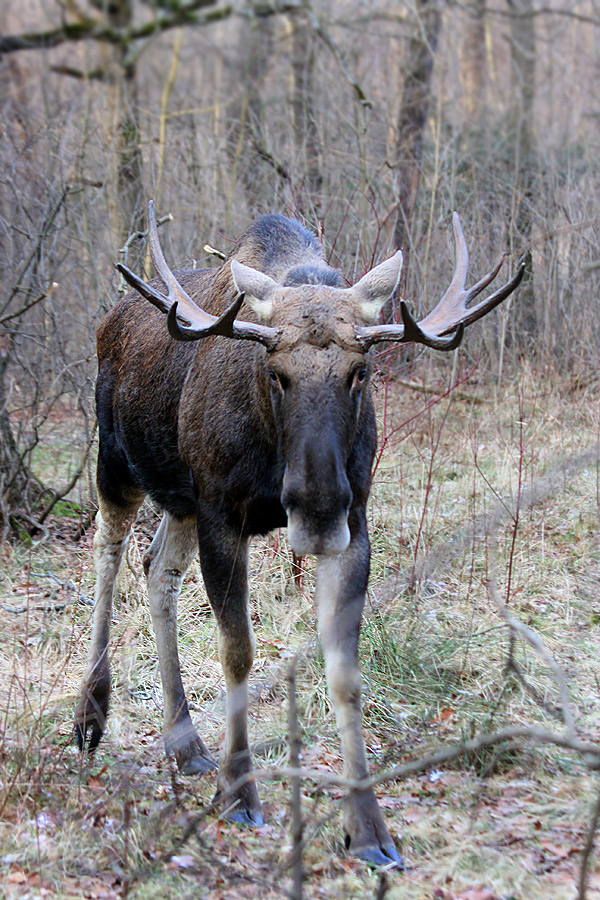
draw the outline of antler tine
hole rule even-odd
[[[443,335],[454,331],[459,323],[463,323],[465,327],[483,316],[490,311],[511,293],[518,285],[523,275],[516,274],[507,284],[472,308],[468,309],[468,304],[484,290],[497,275],[505,258],[504,253],[493,268],[468,290],[465,287],[469,258],[465,240],[458,214],[453,212],[453,223],[457,261],[453,278],[449,287],[437,305],[418,325],[423,331],[430,334]],[[502,292],[510,286],[506,294]]]
[[[466,310],[466,313],[461,316],[460,323],[466,327],[478,320],[494,309],[516,289],[522,280],[526,266],[525,262],[521,262],[514,276],[506,283],[489,296],[480,301],[478,304]],[[451,324],[443,334],[453,331],[456,326]]]
[[[211,315],[195,303],[179,283],[166,263],[158,237],[153,203],[150,201],[148,211],[150,249],[153,262],[168,291],[167,297],[152,285],[144,282],[133,272],[120,262],[116,267],[135,290],[167,316],[168,331],[174,339],[181,341],[195,341],[214,335],[253,341],[261,343],[268,349],[273,349],[277,344],[281,335],[281,330],[257,323],[235,321],[244,300],[244,293],[238,293],[232,304],[218,317]],[[179,310],[183,306],[183,315]]]
[[[131,270],[126,266],[121,263],[117,263],[116,268],[130,285],[142,295],[146,299],[162,312],[166,314],[168,313],[172,305],[165,296],[151,285],[145,282]]]
[[[450,350],[458,346],[465,328],[492,310],[515,290],[523,277],[525,266],[521,264],[512,279],[496,291],[472,307],[468,306],[490,283],[497,275],[504,260],[504,255],[493,268],[468,290],[465,286],[468,272],[469,254],[458,214],[453,212],[453,223],[456,262],[454,273],[450,285],[434,309],[420,322],[415,321],[403,302],[401,306],[402,325],[384,325],[356,328],[356,336],[365,349],[380,341],[416,342],[441,350]]]
[[[501,268],[507,255],[502,254],[494,267],[468,290],[467,295],[466,304],[470,303],[477,296],[494,280]]]
[[[469,254],[458,213],[454,211],[452,220],[455,243],[455,270],[450,285],[436,306],[419,324],[422,330],[433,335],[440,335],[449,330],[450,323],[454,318],[458,318],[467,301],[468,293],[465,289],[469,263]],[[445,323],[447,328],[441,328]]]
[[[464,333],[464,328],[462,324],[459,324],[455,331],[449,336],[437,336],[425,333],[418,323],[411,314],[405,302],[401,301],[401,313],[404,329],[404,333],[402,338],[402,342],[410,342],[423,344],[437,350],[447,351],[456,349],[461,344]]]
[[[168,312],[167,319],[168,331],[173,338],[180,341],[193,341],[213,335],[219,335],[258,342],[270,349],[274,349],[280,337],[281,333],[279,329],[244,321],[240,322],[234,320],[244,301],[246,295],[241,291],[233,302],[219,318],[215,318],[213,324],[207,328],[195,329],[191,327],[182,327],[178,321],[177,302],[175,301]]]
[[[169,307],[176,301],[178,305],[179,314],[182,319],[200,324],[203,319],[207,327],[212,323],[213,317],[197,306],[177,280],[166,262],[159,240],[153,201],[150,200],[148,206],[148,235],[151,258],[155,268],[168,290]]]
[[[469,264],[469,256],[468,249],[458,214],[455,210],[452,217],[453,230],[455,242],[455,271],[450,285],[446,294],[456,293],[463,291],[465,287]]]
[[[233,302],[219,318],[210,316],[211,324],[203,328],[185,327],[178,322],[178,301],[174,301],[167,314],[167,321],[168,331],[174,339],[182,341],[193,341],[216,334],[224,336],[233,336],[234,320],[242,305],[245,297],[244,293],[239,293]]]

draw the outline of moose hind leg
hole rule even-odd
[[[363,540],[353,540],[347,550],[338,557],[318,557],[316,575],[316,598],[319,634],[324,656],[329,693],[334,707],[341,739],[345,777],[354,780],[361,780],[367,777],[368,771],[362,728],[361,697],[361,677],[358,662],[358,645],[360,624],[369,565],[369,545],[365,530]],[[343,818],[346,847],[351,854],[378,866],[401,861],[384,821],[372,788],[361,791],[351,791],[345,799]]]
[[[83,750],[87,743],[90,753],[96,749],[104,731],[109,706],[110,678],[108,651],[113,599],[116,581],[121,561],[126,549],[128,538],[143,497],[138,497],[123,505],[112,504],[99,494],[99,510],[96,517],[96,532],[94,538],[94,556],[96,577],[92,635],[88,664],[75,714],[75,732],[79,749]]]
[[[198,550],[196,517],[179,519],[165,513],[152,543],[144,559],[144,568],[147,576],[149,605],[156,639],[163,691],[164,711],[164,738],[167,755],[175,757],[180,771],[186,775],[202,774],[216,766],[208,750],[192,723],[181,677],[177,636],[177,613],[178,599],[184,575]]]
[[[225,740],[218,775],[217,798],[222,799],[227,819],[251,826],[263,825],[262,809],[255,781],[251,778],[252,762],[248,741],[247,715],[248,711],[248,678],[254,658],[255,642],[249,613],[247,573],[248,559],[248,540],[231,531],[224,529],[216,536],[214,529],[200,528],[200,556],[204,579],[213,611],[217,620],[219,655],[226,683],[226,727]]]

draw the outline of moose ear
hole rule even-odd
[[[233,280],[236,290],[245,294],[245,300],[258,316],[261,321],[269,322],[272,314],[273,300],[276,292],[280,287],[274,280],[267,275],[234,259],[230,263]]]
[[[393,256],[381,263],[363,276],[351,289],[353,296],[359,303],[365,322],[374,322],[385,302],[391,295],[398,285],[402,268],[403,258],[402,252],[398,250]]]

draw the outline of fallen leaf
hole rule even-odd
[[[9,873],[6,880],[12,884],[26,884],[28,879],[26,873],[20,870],[16,870]]]
[[[238,862],[244,866],[248,866],[254,868],[259,867],[259,864],[251,856],[246,850],[242,843],[239,843],[235,851],[235,856]]]
[[[99,791],[104,789],[104,783],[99,775],[90,775],[87,780],[87,786],[91,789],[95,791]]]
[[[104,825],[107,819],[107,811],[103,804],[94,811],[92,818],[92,822],[95,827],[99,827]]]

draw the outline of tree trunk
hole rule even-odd
[[[397,125],[394,167],[396,208],[395,215],[388,223],[386,238],[390,251],[401,247],[404,254],[403,277],[405,284],[410,264],[410,253],[413,241],[413,220],[417,199],[430,98],[433,69],[441,18],[438,0],[415,0],[416,18],[408,46],[407,55],[402,67],[404,77]],[[383,308],[382,315],[385,322],[397,320],[396,299],[393,295]],[[410,351],[406,347],[402,359],[405,363],[410,357]]]
[[[410,249],[411,228],[418,192],[425,130],[427,122],[434,59],[440,28],[440,9],[437,0],[416,0],[415,6],[417,18],[409,43],[407,60],[403,67],[404,79],[397,129],[396,160],[396,194],[398,202],[393,239],[395,247],[403,247],[406,253]]]
[[[323,213],[320,194],[323,180],[321,170],[321,151],[314,111],[314,69],[315,53],[313,32],[308,23],[297,17],[292,24],[292,70],[293,78],[292,101],[293,128],[298,161],[304,176],[299,185],[300,193],[296,199],[301,213],[309,218],[320,221]]]
[[[484,103],[487,77],[486,54],[486,35],[485,30],[486,0],[472,0],[471,5],[466,9],[467,20],[465,25],[460,74],[464,90],[464,103],[469,118],[479,124]]]
[[[103,51],[103,64],[108,76],[110,96],[108,107],[111,117],[108,127],[112,130],[116,124],[113,148],[111,188],[111,218],[118,246],[122,247],[132,233],[143,230],[145,211],[142,158],[140,148],[140,140],[135,63],[128,58],[132,47],[124,45],[106,45]],[[94,5],[105,14],[110,28],[123,28],[133,25],[133,10],[131,0],[94,0]],[[128,254],[128,265],[134,268],[142,262],[143,245],[133,245]]]
[[[6,381],[6,375],[10,357],[11,339],[9,335],[0,333],[0,545],[4,542],[11,527],[9,516],[14,510],[19,509],[29,513],[31,509],[32,495],[32,486],[37,484],[30,474],[20,454],[11,424],[8,409],[8,393]]]
[[[536,152],[533,121],[533,108],[535,91],[536,53],[533,0],[507,0],[513,15],[511,19],[511,55],[513,98],[510,126],[513,141],[515,170],[513,207],[515,211],[511,229],[513,248],[524,259],[526,266],[524,278],[519,290],[520,297],[512,318],[515,348],[527,353],[534,343],[538,328],[535,306],[533,257],[532,253],[533,211],[535,200],[535,186],[534,165]]]
[[[250,215],[255,214],[261,207],[261,181],[259,177],[261,156],[269,156],[264,143],[263,123],[264,113],[260,87],[266,71],[271,48],[271,28],[269,23],[259,19],[253,19],[249,28],[245,26],[241,32],[239,57],[242,62],[238,84],[246,87],[246,95],[233,111],[234,122],[228,147],[232,165],[230,189],[229,208],[233,205],[237,180],[241,183],[246,196]]]

